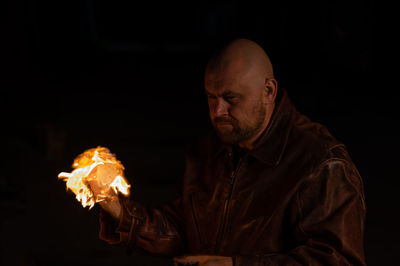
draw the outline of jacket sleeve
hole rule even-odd
[[[334,160],[325,161],[303,184],[296,194],[290,216],[294,217],[293,236],[299,244],[286,252],[267,254],[262,254],[251,256],[234,256],[233,260],[235,266],[256,265],[365,265],[364,246],[364,233],[366,208],[364,198],[362,180],[353,164],[343,160]]]
[[[100,229],[99,238],[110,244],[117,244],[140,249],[155,254],[173,256],[182,252],[184,245],[184,235],[182,231],[183,225],[181,210],[181,199],[179,198],[168,203],[159,208],[154,208],[148,209],[138,203],[125,198],[120,198],[122,209],[121,216],[119,222],[114,219],[104,210],[100,209]]]

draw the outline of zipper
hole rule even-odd
[[[198,235],[200,246],[201,249],[203,244],[202,242],[202,238],[200,233],[200,229],[198,225],[198,218],[196,214],[195,208],[193,200],[193,193],[190,198],[191,201],[192,213],[195,225]]]
[[[225,227],[229,206],[230,201],[235,181],[236,177],[237,174],[240,168],[242,159],[239,159],[238,165],[237,165],[236,169],[232,172],[230,180],[230,188],[228,192],[228,194],[225,199],[223,213],[221,224],[218,231],[217,238],[215,244],[215,251],[217,252],[220,247],[220,243],[222,239]]]

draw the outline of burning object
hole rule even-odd
[[[66,181],[66,187],[76,195],[76,199],[81,202],[83,207],[89,206],[90,210],[95,204],[95,203],[116,198],[118,193],[128,196],[130,186],[124,177],[124,168],[121,162],[117,160],[115,155],[111,153],[109,149],[99,146],[99,147],[86,150],[86,151],[76,157],[72,166],[74,169],[71,173],[61,172],[58,176],[58,178]]]

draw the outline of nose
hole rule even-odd
[[[210,111],[212,116],[215,117],[229,116],[229,103],[220,98],[218,98],[212,103],[210,103]]]

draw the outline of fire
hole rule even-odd
[[[117,160],[115,156],[106,147],[99,147],[86,150],[86,151],[76,157],[72,166],[74,169],[71,173],[61,172],[58,176],[59,179],[63,179],[66,183],[67,190],[69,189],[76,195],[76,199],[81,202],[83,207],[89,206],[89,210],[94,206],[96,202],[99,202],[116,197],[118,193],[128,196],[130,186],[124,178],[124,168],[121,162]],[[96,196],[94,195],[93,191],[97,191]]]

